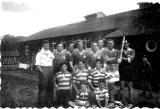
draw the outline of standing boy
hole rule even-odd
[[[76,93],[78,93],[80,89],[80,83],[83,82],[87,82],[88,81],[88,77],[89,73],[85,66],[85,65],[84,61],[79,61],[78,68],[76,72],[73,77],[73,82],[74,88],[76,91]]]
[[[72,94],[71,96],[72,82],[71,83],[72,79],[72,75],[71,73],[67,71],[67,64],[65,63],[61,63],[60,68],[61,66],[61,71],[57,73],[56,72],[55,79],[56,80],[55,84],[57,91],[57,98],[58,106],[68,107],[68,102],[71,98]]]

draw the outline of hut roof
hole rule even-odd
[[[101,13],[101,17],[93,18],[87,18],[91,16],[89,15],[87,16],[85,21],[83,21],[75,23],[57,27],[46,29],[31,35],[23,39],[25,40],[22,41],[26,41],[35,40],[49,38],[64,36],[76,35],[76,34],[92,32],[107,30],[112,30],[117,28],[119,29],[115,31],[107,36],[105,37],[116,37],[121,35],[125,33],[127,33],[127,35],[141,34],[145,33],[146,34],[157,31],[157,29],[160,29],[160,26],[157,26],[157,19],[154,18],[157,17],[158,17],[160,13],[160,8],[158,7],[159,8],[148,7],[150,8],[138,9],[112,15],[106,16]],[[99,15],[96,13],[90,15],[96,17],[95,16],[95,14],[96,14]],[[156,23],[153,22],[156,21]]]

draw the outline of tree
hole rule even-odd
[[[4,36],[1,43],[1,48],[2,46],[1,50],[7,51],[8,50],[15,50],[16,48],[16,39],[13,35],[8,34],[4,35]]]

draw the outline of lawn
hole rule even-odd
[[[37,105],[38,97],[37,99],[38,89],[38,75],[35,73],[31,73],[18,71],[14,70],[16,71],[6,71],[2,72],[1,79],[2,77],[2,83],[1,88],[2,86],[0,93],[1,97],[0,102],[1,102],[1,106],[0,107],[10,107],[14,108],[15,107],[36,107]],[[154,98],[149,100],[146,99],[142,97],[137,96],[143,91],[141,90],[135,89],[133,90],[132,91],[132,98],[133,102],[136,106],[145,107],[143,106],[155,107],[159,106],[158,101],[158,94],[153,92]],[[126,94],[125,91],[124,93]]]
[[[38,86],[38,82],[34,81],[31,78],[30,80],[18,77],[8,75],[4,75],[2,74],[1,76],[2,80],[1,97],[1,107],[35,107],[37,104],[37,100]]]

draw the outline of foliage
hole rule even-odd
[[[1,49],[6,51],[9,50],[15,50],[16,48],[16,39],[13,35],[8,34],[4,35],[4,36],[2,40],[2,41],[1,45],[2,43],[2,48]]]

